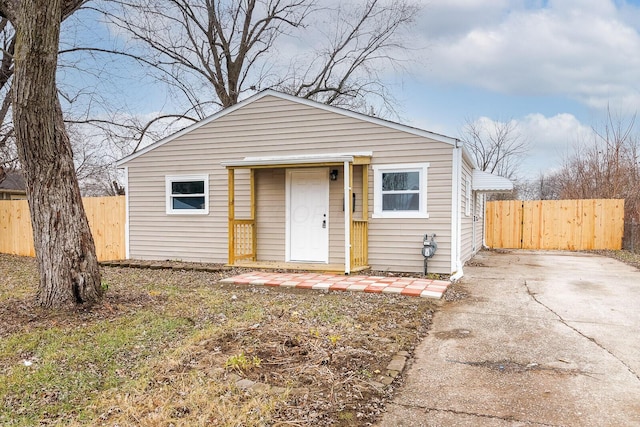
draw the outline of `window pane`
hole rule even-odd
[[[176,210],[181,209],[192,209],[205,210],[205,197],[201,196],[202,197],[172,197],[172,209]]]
[[[382,173],[382,191],[395,191],[416,190],[420,190],[419,172],[396,172]]]
[[[172,189],[172,194],[204,194],[204,181],[184,181],[180,182],[180,181],[171,183]]]
[[[383,194],[382,197],[383,206],[382,209],[384,211],[419,211],[419,194],[415,193],[416,194]]]

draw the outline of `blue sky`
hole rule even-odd
[[[532,148],[523,163],[522,174],[531,177],[559,166],[563,156],[572,151],[574,146],[585,139],[591,126],[599,126],[605,121],[607,106],[615,114],[625,117],[633,116],[640,104],[640,1],[582,0],[519,1],[514,0],[433,0],[425,3],[415,29],[416,34],[425,45],[424,58],[425,64],[414,70],[404,86],[405,114],[411,124],[458,137],[465,119],[516,120],[523,136],[529,140]]]
[[[640,0],[417,0],[423,7],[406,39],[414,60],[406,65],[406,72],[388,74],[388,80],[399,102],[400,122],[458,138],[466,120],[498,121],[515,120],[521,134],[532,146],[522,164],[520,176],[534,178],[538,173],[559,167],[563,158],[580,141],[588,140],[590,127],[604,122],[607,106],[616,114],[626,117],[633,115],[640,105]],[[61,79],[80,88],[87,84],[100,87],[101,102],[113,104],[124,115],[151,117],[158,113],[175,112],[171,95],[161,86],[146,77],[141,69],[133,70],[130,63],[119,58],[98,57],[94,65],[93,80],[90,74],[78,75],[71,69],[61,72]],[[122,47],[122,40],[88,18],[90,11],[64,24],[75,30],[68,37],[81,37],[86,45],[91,45],[91,38],[107,48],[111,40]]]

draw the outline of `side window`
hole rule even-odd
[[[427,207],[427,173],[428,163],[420,164],[374,165],[374,217],[387,218],[428,218]]]
[[[466,196],[465,215],[467,216],[471,216],[472,197],[472,193],[471,182],[469,178],[470,177],[465,177],[466,187],[465,185]]]
[[[166,176],[166,214],[208,214],[209,206],[208,175],[184,175],[182,176]]]

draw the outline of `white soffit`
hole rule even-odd
[[[242,159],[222,162],[222,166],[229,167],[266,166],[271,165],[309,164],[328,163],[334,163],[353,162],[355,157],[371,157],[373,152],[360,152],[356,153],[337,153],[296,155],[278,156],[246,157]]]

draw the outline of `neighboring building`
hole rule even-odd
[[[26,199],[26,187],[23,175],[17,171],[7,171],[4,180],[0,184],[0,200],[13,200]]]
[[[280,268],[313,267],[350,273],[368,267],[377,270],[423,272],[423,235],[435,233],[438,249],[428,265],[430,272],[461,275],[463,265],[482,245],[483,232],[484,192],[511,191],[512,182],[479,171],[465,146],[457,139],[273,91],[268,89],[118,161],[118,166],[125,169],[127,192],[127,254],[129,258],[155,260],[173,259]]]

